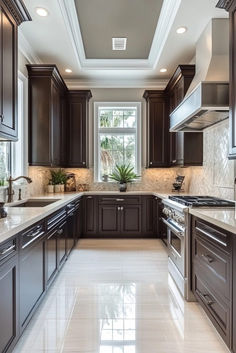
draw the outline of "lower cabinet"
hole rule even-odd
[[[110,195],[96,196],[90,195],[84,197],[84,223],[83,236],[86,237],[157,237],[157,230],[159,222],[157,212],[157,200],[151,195],[140,196],[138,195]]]
[[[194,217],[192,221],[193,226],[192,231],[192,288],[195,296],[211,320],[228,347],[231,348],[232,344],[232,308],[234,307],[232,293],[232,245],[231,243],[233,235],[225,231],[206,222]]]
[[[40,224],[33,227],[20,235],[20,262],[19,266],[20,270],[19,274],[20,282],[20,330],[22,331],[27,324],[33,313],[33,312],[45,290],[44,275],[45,270],[44,266],[45,250],[45,233],[43,224]]]
[[[58,227],[57,234],[57,255],[58,267],[59,267],[65,262],[67,253],[66,254],[67,246],[67,222],[65,221]]]
[[[88,196],[84,196],[83,205],[84,218],[83,227],[83,235],[88,236],[96,236],[97,234],[98,228],[97,211],[98,207],[97,202],[97,197],[95,196],[90,195]]]
[[[0,352],[4,353],[11,350],[15,344],[19,334],[18,323],[18,300],[19,296],[18,289],[18,262],[17,255],[3,263],[0,263],[0,327]]]
[[[56,274],[57,272],[57,243],[58,229],[56,228],[47,234],[46,247],[45,264],[46,262],[45,274],[46,282],[47,286],[52,280]]]

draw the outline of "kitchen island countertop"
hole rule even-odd
[[[189,213],[206,221],[230,232],[236,234],[236,213],[235,208],[226,208],[222,209],[210,208],[190,208]]]

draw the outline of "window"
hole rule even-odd
[[[96,102],[95,107],[95,181],[108,181],[108,176],[113,170],[116,164],[120,165],[123,164],[132,166],[136,173],[140,174],[141,165],[140,150],[141,149],[140,142],[140,113],[141,103],[100,103]]]
[[[26,124],[26,112],[25,108],[27,107],[26,96],[27,98],[27,79],[23,75],[19,73],[18,84],[18,142],[10,142],[0,141],[0,186],[4,186],[4,181],[8,178],[10,174],[14,177],[21,175],[25,175],[27,172],[27,153]]]

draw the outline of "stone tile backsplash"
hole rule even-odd
[[[217,196],[223,198],[234,199],[234,161],[228,160],[228,119],[204,131],[204,162],[202,167],[176,168],[150,169],[143,169],[141,180],[129,185],[127,190],[138,191],[162,191],[167,192],[172,190],[172,184],[177,174],[185,175],[184,191],[193,194],[197,194]],[[14,199],[17,200],[18,196],[18,189],[22,188],[22,198],[26,198],[30,196],[35,196],[46,193],[48,181],[50,178],[50,169],[43,167],[29,167],[29,175],[32,179],[33,183],[29,185],[27,184],[15,185],[15,194]],[[77,184],[82,183],[88,183],[90,190],[99,190],[103,191],[114,190],[118,190],[117,183],[98,183],[94,182],[93,173],[93,168],[89,169],[65,169],[69,172],[75,173]],[[6,200],[6,188],[0,188],[0,200]]]

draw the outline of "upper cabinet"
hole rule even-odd
[[[236,0],[220,0],[216,6],[225,9],[229,12],[230,34],[229,42],[230,46],[230,74],[229,79],[230,95],[229,99],[230,103],[229,124],[230,130],[229,137],[230,135],[229,148],[229,159],[236,159],[236,69],[236,62],[235,64],[236,58]]]
[[[18,47],[17,28],[21,22],[31,19],[22,1],[20,0],[0,0],[0,31],[1,35],[0,42],[0,48],[1,52],[0,61],[0,125],[0,139],[7,140],[17,140],[17,78],[18,73],[17,54]]]
[[[29,164],[35,166],[64,167],[87,167],[87,156],[88,152],[87,147],[87,128],[88,102],[91,96],[91,91],[69,91],[66,86],[56,66],[54,65],[27,65],[29,77]]]
[[[68,154],[67,167],[71,167],[84,168],[88,167],[88,150],[87,145],[88,141],[87,136],[88,128],[87,130],[88,120],[88,116],[89,100],[92,96],[90,90],[73,91],[68,91],[67,97],[68,105],[67,117],[68,141]]]
[[[62,127],[65,111],[63,105],[64,99],[67,89],[62,78],[59,73],[55,65],[27,65],[29,77],[29,165],[52,166],[60,166],[61,164],[62,131]]]
[[[164,91],[150,90],[145,90],[143,97],[146,99],[147,105],[147,167],[152,168],[163,167],[167,167],[169,164],[169,130],[168,107],[168,102],[166,93]]]
[[[186,133],[180,132],[175,133],[170,133],[170,165],[175,166],[197,166],[202,165],[203,161],[203,133],[201,132]],[[170,115],[175,109],[183,100],[195,74],[195,65],[179,65],[176,70],[169,82],[166,88],[166,93],[168,97],[168,115]]]

